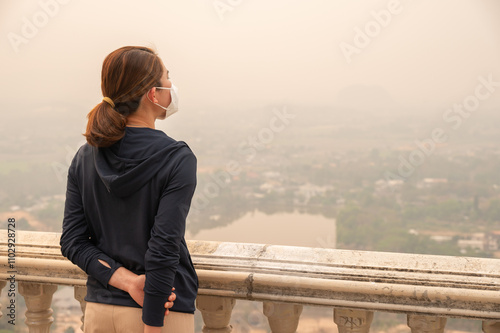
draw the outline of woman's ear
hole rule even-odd
[[[147,95],[148,99],[154,103],[158,103],[158,101],[156,97],[156,87],[154,87],[150,89],[147,93]]]

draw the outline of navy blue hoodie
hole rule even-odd
[[[153,326],[163,326],[165,309],[164,305],[171,293],[173,285],[177,297],[171,311],[194,313],[198,286],[198,279],[184,238],[186,219],[195,189],[197,161],[194,154],[185,142],[172,139],[163,132],[155,129],[126,127],[124,138],[108,148],[95,148],[85,143],[77,152],[68,171],[67,189],[63,225],[60,243],[62,254],[88,274],[86,301],[134,307],[140,307],[127,293],[108,284],[110,278],[117,268],[122,266],[137,274],[146,274],[145,294],[142,319],[144,323]],[[97,259],[105,260],[112,268],[105,267]]]

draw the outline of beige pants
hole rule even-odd
[[[144,325],[142,321],[142,308],[138,308],[90,302],[86,303],[84,326],[84,333],[142,333],[144,329]],[[169,313],[165,318],[162,333],[194,333],[194,314],[169,311]]]

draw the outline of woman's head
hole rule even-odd
[[[109,97],[110,102],[103,101],[95,107],[88,115],[88,122],[85,136],[89,145],[100,147],[108,147],[122,138],[124,134],[126,123],[126,117],[135,113],[141,102],[141,98],[153,88],[165,84],[165,68],[160,58],[151,48],[143,47],[126,46],[114,51],[107,56],[103,64],[101,78],[101,89],[104,97]]]

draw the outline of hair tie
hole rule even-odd
[[[103,101],[107,103],[113,108],[115,108],[115,105],[111,98],[107,97],[105,97],[104,96]]]

